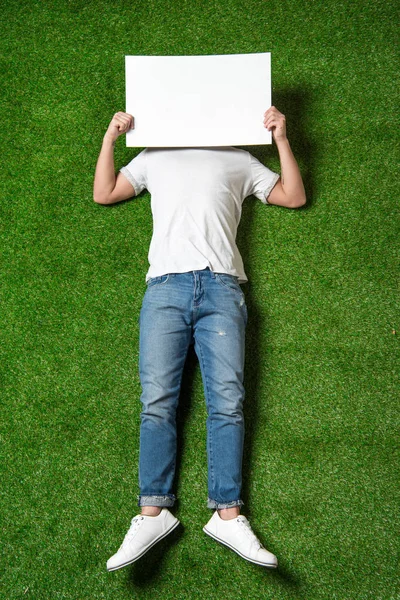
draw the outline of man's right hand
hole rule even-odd
[[[125,133],[134,128],[134,120],[133,116],[127,113],[123,112],[117,112],[113,117],[109,125],[105,135],[105,138],[109,139],[113,144],[119,136]]]

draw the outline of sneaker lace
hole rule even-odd
[[[256,547],[258,549],[262,548],[262,544],[261,543],[253,531],[250,525],[250,524],[245,517],[241,516],[237,517],[237,521],[247,536]]]
[[[143,517],[139,516],[137,516],[132,519],[130,527],[128,531],[125,536],[121,546],[121,549],[125,544],[129,543],[136,534],[139,528],[143,521]]]

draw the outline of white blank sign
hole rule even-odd
[[[259,145],[271,143],[271,134],[263,127],[263,114],[271,105],[270,53],[251,54],[190,56],[125,56],[126,78],[126,111],[134,116],[135,127],[126,136],[126,144],[130,147],[197,147]]]

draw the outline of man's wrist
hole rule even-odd
[[[104,143],[108,145],[112,145],[114,148],[116,141],[116,139],[111,136],[107,133],[104,135],[103,142]]]
[[[288,138],[286,136],[283,138],[279,138],[274,140],[277,147],[279,147],[290,146]]]

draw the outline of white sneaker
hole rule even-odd
[[[279,565],[276,556],[265,549],[252,530],[248,520],[242,514],[233,519],[224,520],[220,517],[216,509],[214,514],[203,529],[204,532],[216,540],[227,546],[238,554],[243,558],[249,561],[266,567],[275,568]]]
[[[113,571],[119,569],[134,562],[146,553],[149,549],[175,529],[179,524],[179,520],[170,513],[167,508],[163,508],[158,516],[153,517],[142,515],[138,515],[133,518],[129,529],[118,552],[107,561],[107,571]]]

